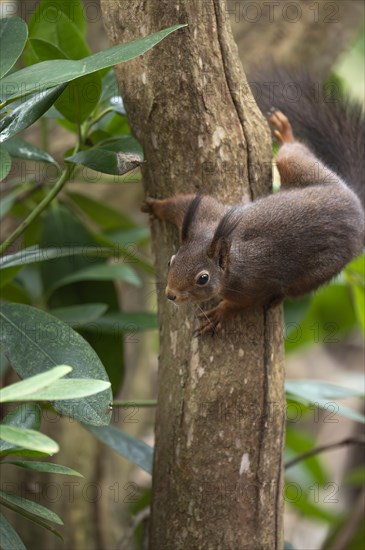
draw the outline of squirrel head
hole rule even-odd
[[[198,212],[202,199],[202,195],[197,195],[191,202],[186,212],[181,229],[181,238],[182,244],[177,253],[170,258],[165,294],[168,298],[178,304],[186,302],[194,303],[208,301],[219,295],[222,287],[222,281],[226,271],[229,267],[229,262],[231,243],[231,234],[239,222],[239,218],[236,214],[236,209],[232,208],[222,217],[217,226],[210,226],[202,221],[202,217]]]
[[[218,295],[221,287],[220,280],[222,270],[212,258],[208,257],[207,248],[194,240],[182,245],[176,254],[172,256],[169,262],[169,268],[167,278],[167,284],[165,292],[167,298],[178,304],[187,302],[192,303],[196,303],[206,301],[211,299]]]

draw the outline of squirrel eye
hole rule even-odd
[[[197,276],[196,283],[201,286],[205,285],[209,280],[209,274],[205,272],[204,272]]]
[[[172,256],[168,262],[168,267],[170,267],[175,257],[175,255],[172,255]]]

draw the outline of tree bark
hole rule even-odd
[[[320,0],[313,2],[306,0],[298,0],[291,2],[284,0],[244,0],[238,1],[228,0],[225,10],[231,21],[233,32],[245,71],[249,74],[268,61],[274,60],[279,66],[294,67],[309,66],[312,76],[321,78],[329,73],[343,51],[350,46],[360,30],[364,20],[364,3],[357,0],[336,1]]]
[[[152,224],[152,239],[156,259],[160,336],[159,395],[157,408],[150,549],[203,549],[282,548],[282,456],[284,421],[284,405],[281,308],[248,312],[233,321],[216,337],[193,338],[194,307],[174,309],[166,300],[163,293],[167,260],[178,246],[177,231],[156,220]],[[211,194],[228,203],[248,201],[269,192],[271,185],[271,149],[268,129],[255,104],[240,65],[229,24],[218,4],[212,1],[172,3],[166,0],[102,0],[101,4],[107,32],[114,43],[127,42],[177,23],[188,23],[188,27],[173,34],[147,54],[117,68],[117,75],[132,130],[143,146],[146,161],[143,172],[146,192],[153,197],[164,198],[178,192],[200,191]]]

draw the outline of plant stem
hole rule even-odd
[[[116,400],[112,402],[112,407],[115,408],[129,408],[134,406],[137,407],[145,408],[150,407],[155,407],[157,404],[157,400],[134,400],[126,401]]]
[[[16,228],[14,232],[0,245],[0,255],[3,255],[9,247],[29,226],[45,209],[50,203],[58,194],[71,176],[74,169],[74,165],[68,165],[62,172],[58,180],[54,186],[51,190],[20,225]]]

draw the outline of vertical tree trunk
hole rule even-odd
[[[157,411],[150,546],[153,550],[202,549],[282,548],[282,455],[284,420],[284,406],[281,309],[248,312],[233,321],[216,337],[193,338],[194,307],[174,309],[159,291],[160,341],[159,399]],[[177,23],[188,23],[188,27],[173,34],[146,55],[119,67],[117,73],[131,127],[143,146],[145,156],[144,181],[148,195],[163,198],[178,192],[200,191],[211,194],[228,203],[247,201],[269,192],[271,181],[271,150],[268,130],[253,100],[238,59],[229,24],[220,6],[212,0],[201,2],[154,0],[101,0],[107,33],[113,42],[126,42]],[[158,289],[163,290],[167,260],[179,244],[175,229],[159,222],[153,222],[153,240],[158,278]]]

